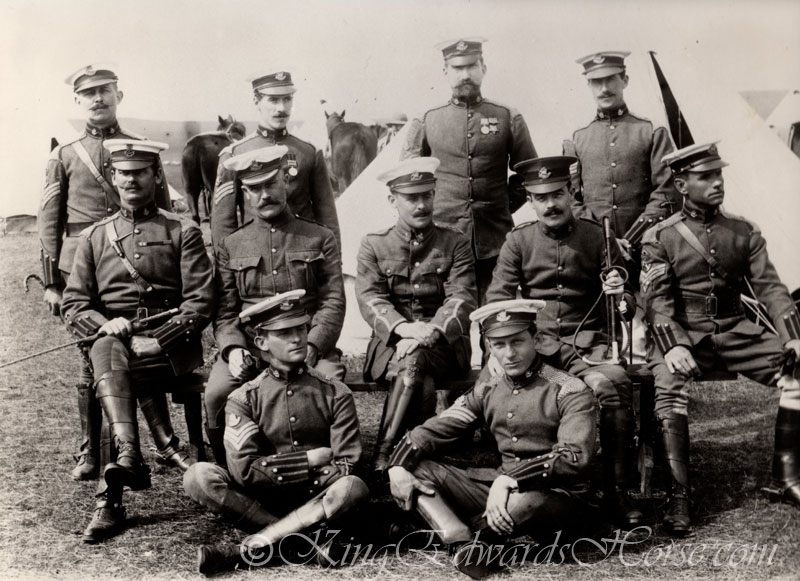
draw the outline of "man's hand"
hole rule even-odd
[[[421,493],[430,496],[435,495],[435,490],[425,485],[411,473],[401,466],[391,466],[388,471],[390,482],[390,490],[398,505],[404,510],[409,511],[413,509],[415,501],[416,494]]]
[[[247,378],[252,370],[255,362],[248,350],[240,347],[233,347],[228,353],[228,366],[231,376],[235,379],[239,380]]]
[[[511,492],[518,490],[518,484],[514,479],[504,474],[497,477],[494,481],[490,489],[486,505],[486,509],[483,515],[487,518],[487,522],[492,530],[499,534],[510,534],[513,532],[514,522],[507,509],[508,500]]]
[[[624,282],[619,272],[615,269],[611,269],[606,276],[603,282],[602,287],[603,292],[608,296],[621,295],[624,290]]]
[[[786,342],[784,346],[785,349],[792,349],[795,353],[795,357],[800,361],[800,339],[793,339]]]
[[[55,286],[52,285],[45,288],[43,299],[51,314],[57,316],[60,314],[60,309],[62,301],[62,291]]]
[[[420,321],[412,323],[406,322],[397,325],[394,331],[398,336],[404,339],[415,339],[421,345],[425,347],[432,347],[441,335],[438,329],[433,325],[429,323]]]
[[[120,338],[124,338],[130,335],[133,330],[131,322],[127,319],[123,317],[118,317],[103,324],[97,332],[107,336],[111,336]]]
[[[489,370],[491,376],[494,377],[500,376],[504,374],[505,370],[493,354],[489,356],[489,357],[486,363],[486,366]]]
[[[664,356],[665,362],[670,372],[674,374],[678,373],[688,377],[701,375],[700,370],[690,351],[686,347],[678,345],[669,350]]]
[[[396,352],[398,359],[401,359],[407,355],[411,354],[415,350],[419,347],[419,342],[414,339],[401,339],[396,346]]]
[[[156,338],[135,335],[131,338],[130,345],[130,349],[135,355],[140,357],[158,355],[163,351]]]
[[[306,451],[308,462],[310,468],[322,466],[332,463],[333,458],[333,454],[330,447],[321,447]]]
[[[315,367],[318,361],[319,357],[319,353],[318,348],[314,345],[308,342],[307,347],[307,354],[305,360],[306,365],[310,368]]]

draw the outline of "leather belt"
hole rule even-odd
[[[699,313],[714,318],[723,318],[743,314],[742,304],[739,298],[725,297],[721,298],[714,295],[710,295],[705,297],[687,296],[681,296],[678,307],[682,309],[686,313]]]

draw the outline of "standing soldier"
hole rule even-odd
[[[241,227],[216,243],[216,283],[220,299],[218,314],[214,322],[214,329],[219,355],[211,370],[205,393],[208,436],[218,463],[225,464],[222,442],[225,423],[224,409],[227,396],[245,381],[254,377],[262,367],[259,349],[240,325],[238,314],[241,310],[274,295],[297,289],[307,290],[301,302],[311,319],[306,364],[329,377],[343,379],[344,371],[336,345],[344,321],[345,295],[340,256],[333,233],[319,224],[293,214],[288,205],[287,194],[291,180],[292,161],[288,147],[281,145],[252,150],[223,160],[223,166],[243,191],[252,217]]]
[[[82,538],[89,543],[101,541],[115,534],[124,524],[125,512],[122,506],[122,492],[124,485],[138,491],[150,487],[150,472],[142,460],[135,405],[138,399],[160,454],[184,470],[192,462],[179,448],[171,426],[164,392],[157,387],[159,383],[189,372],[204,362],[200,334],[213,315],[215,297],[210,264],[199,228],[192,222],[182,220],[176,215],[157,208],[155,201],[156,186],[162,179],[158,153],[166,148],[167,144],[129,139],[108,140],[104,145],[110,153],[112,180],[119,193],[121,207],[119,212],[86,229],[81,235],[63,298],[63,310],[68,329],[80,338],[99,333],[104,335],[91,346],[89,354],[94,374],[94,390],[111,429],[118,453],[115,461],[106,466],[99,486],[96,510]],[[140,327],[138,320],[177,308],[179,313],[151,329]]]
[[[572,191],[581,204],[576,208],[576,216],[590,218],[599,222],[606,216],[610,216],[612,229],[629,249],[638,249],[645,230],[655,222],[668,216],[679,209],[681,200],[673,185],[670,171],[661,159],[674,149],[665,127],[654,127],[653,123],[630,113],[624,100],[623,93],[629,82],[624,61],[630,52],[622,51],[591,54],[576,61],[584,67],[583,73],[597,105],[596,117],[589,125],[575,132],[571,141],[564,141],[564,154],[578,158],[578,164],[573,169]]]
[[[437,172],[438,186],[433,218],[437,223],[452,226],[472,240],[479,303],[483,302],[502,243],[513,225],[511,214],[524,204],[526,196],[515,187],[519,180],[513,179],[514,187],[509,183],[508,170],[519,162],[537,156],[527,126],[521,115],[514,109],[485,99],[481,94],[481,86],[487,67],[483,59],[482,44],[486,39],[466,38],[440,45],[444,58],[444,73],[452,90],[452,97],[446,105],[430,110],[420,119],[412,120],[402,157],[432,156],[442,160]]]
[[[105,139],[114,138],[145,139],[119,127],[116,114],[123,95],[117,84],[118,78],[108,65],[96,64],[83,67],[68,77],[65,82],[73,88],[75,102],[86,115],[86,126],[83,132],[74,139],[52,150],[47,166],[45,183],[39,211],[38,224],[45,289],[44,300],[53,315],[59,315],[63,289],[72,267],[73,258],[81,231],[98,221],[118,211],[120,207],[119,195],[110,184],[111,174],[109,159],[103,147]],[[100,409],[92,389],[92,372],[88,363],[84,363],[77,387],[82,440],[76,466],[70,474],[74,480],[90,480],[98,477],[101,422]],[[158,207],[170,210],[168,188],[164,179],[156,185],[155,200]]]
[[[457,569],[476,580],[489,574],[491,550],[484,544],[491,537],[504,537],[528,533],[540,543],[560,530],[572,529],[579,523],[586,523],[592,514],[585,500],[588,489],[587,470],[593,455],[596,433],[594,396],[582,381],[544,363],[535,351],[535,314],[544,301],[522,299],[488,304],[472,313],[471,320],[478,321],[491,352],[503,368],[501,375],[493,376],[485,367],[473,389],[462,396],[451,407],[412,430],[401,440],[391,457],[388,470],[392,494],[406,511],[415,506],[429,525],[453,551],[453,562]],[[495,468],[471,472],[436,460],[436,453],[471,432],[485,422],[495,437],[503,463]]]
[[[643,240],[641,284],[647,319],[657,347],[651,362],[655,380],[655,412],[659,425],[670,484],[670,494],[663,523],[669,533],[682,536],[690,531],[689,496],[689,439],[686,382],[692,377],[717,368],[738,372],[763,384],[774,385],[781,369],[782,351],[790,350],[800,355],[800,317],[793,301],[768,257],[765,241],[757,227],[747,220],[726,214],[721,208],[724,197],[724,183],[721,169],[728,165],[720,158],[715,144],[688,146],[664,158],[675,175],[675,186],[685,199],[682,211],[648,230]],[[800,386],[795,379],[782,387],[776,422],[773,467],[773,484],[781,498],[800,506]],[[757,298],[766,308],[775,326],[776,335],[748,320],[743,311],[741,297],[748,280]]]
[[[365,376],[374,380],[391,382],[377,439],[374,465],[375,471],[384,471],[391,450],[400,434],[435,414],[436,405],[435,382],[463,377],[470,369],[469,315],[476,306],[476,296],[473,261],[469,238],[450,228],[433,224],[436,179],[434,175],[440,160],[426,157],[409,159],[379,176],[391,190],[387,198],[398,213],[397,224],[391,228],[366,236],[362,241],[358,256],[356,294],[361,314],[373,329],[365,363]]]
[[[287,199],[291,213],[300,217],[317,222],[333,231],[338,247],[341,247],[338,219],[329,175],[322,153],[311,144],[291,135],[287,129],[293,106],[293,97],[296,90],[289,72],[281,71],[259,77],[252,81],[255,106],[259,115],[259,125],[256,131],[224,149],[221,153],[211,212],[211,228],[212,238],[215,246],[238,227],[237,208],[243,207],[244,223],[252,217],[251,207],[246,202],[234,174],[224,163],[231,157],[268,146],[281,145],[288,148],[287,163]]]
[[[224,435],[227,469],[210,463],[195,463],[184,475],[184,488],[189,496],[214,512],[232,520],[235,526],[251,534],[240,547],[235,545],[203,546],[197,552],[200,573],[210,575],[241,565],[266,564],[270,556],[288,557],[283,540],[317,525],[322,526],[341,515],[367,496],[368,490],[363,481],[351,473],[361,456],[362,446],[354,399],[347,385],[324,376],[306,364],[307,327],[311,319],[301,307],[302,289],[276,295],[250,307],[239,315],[269,367],[257,378],[234,391],[228,399],[225,409],[228,419]],[[338,565],[328,552],[335,537],[329,542],[314,542],[320,565]]]
[[[514,170],[524,176],[524,186],[540,220],[518,226],[509,234],[501,250],[487,298],[489,302],[514,299],[519,288],[523,298],[544,300],[546,305],[537,315],[537,350],[546,363],[579,377],[593,390],[600,406],[600,439],[603,455],[605,498],[615,523],[626,527],[635,526],[643,520],[643,514],[632,506],[626,490],[626,466],[627,452],[633,436],[632,384],[625,370],[614,357],[603,309],[598,307],[598,298],[604,294],[612,299],[615,310],[619,300],[625,303],[627,316],[633,313],[633,290],[620,275],[625,272],[623,259],[613,238],[604,244],[603,226],[587,219],[574,219],[569,188],[569,168],[577,159],[567,156],[534,159],[518,164]]]

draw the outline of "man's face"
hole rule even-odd
[[[263,219],[269,221],[273,220],[279,216],[284,210],[287,205],[287,197],[286,184],[283,172],[280,170],[274,179],[249,186],[242,184],[242,189],[254,213]]]
[[[556,230],[568,223],[572,218],[571,206],[572,198],[566,185],[559,190],[548,193],[528,193],[528,198],[535,210],[540,221],[545,225],[551,229]]]
[[[264,127],[274,130],[281,130],[286,128],[292,112],[293,104],[293,94],[285,95],[262,95],[260,98],[255,100],[255,105],[259,113],[259,123]]]
[[[707,207],[718,207],[723,203],[724,197],[724,181],[721,169],[703,172],[687,172],[680,176],[676,176],[675,181],[676,187],[680,193],[688,197],[689,200],[700,206]]]
[[[537,353],[534,344],[532,329],[527,329],[513,335],[497,338],[487,337],[489,347],[491,352],[503,368],[506,374],[512,378],[520,377],[530,368],[536,358]]]
[[[620,108],[624,103],[623,93],[628,84],[628,76],[622,73],[618,73],[608,77],[587,80],[599,110],[608,111]]]
[[[413,230],[421,230],[426,228],[433,222],[434,190],[429,191],[416,194],[409,194],[397,193],[389,194],[389,201],[397,211],[399,220]]]
[[[119,193],[122,207],[131,210],[135,210],[144,207],[153,202],[155,195],[155,186],[163,181],[160,172],[154,165],[139,169],[126,170],[115,168],[112,174],[112,180]]]
[[[79,91],[75,95],[75,102],[85,113],[88,122],[98,127],[106,127],[112,125],[116,122],[116,115],[117,107],[123,97],[122,91],[118,90],[116,83],[108,83],[103,85],[98,86]]]
[[[450,61],[445,62],[444,68],[444,72],[452,90],[453,96],[462,99],[468,99],[476,97],[480,94],[480,90],[484,76],[486,72],[486,66],[480,57],[470,64],[451,64]]]
[[[307,327],[303,325],[279,330],[260,331],[253,341],[261,351],[267,352],[271,363],[275,362],[286,367],[295,367],[305,361],[307,353]]]

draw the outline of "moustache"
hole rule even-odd
[[[109,107],[105,105],[95,105],[93,106],[89,109],[93,111],[98,110],[106,109]]]
[[[558,216],[564,213],[560,210],[552,209],[553,210],[548,210],[544,213],[544,217],[554,216]]]

